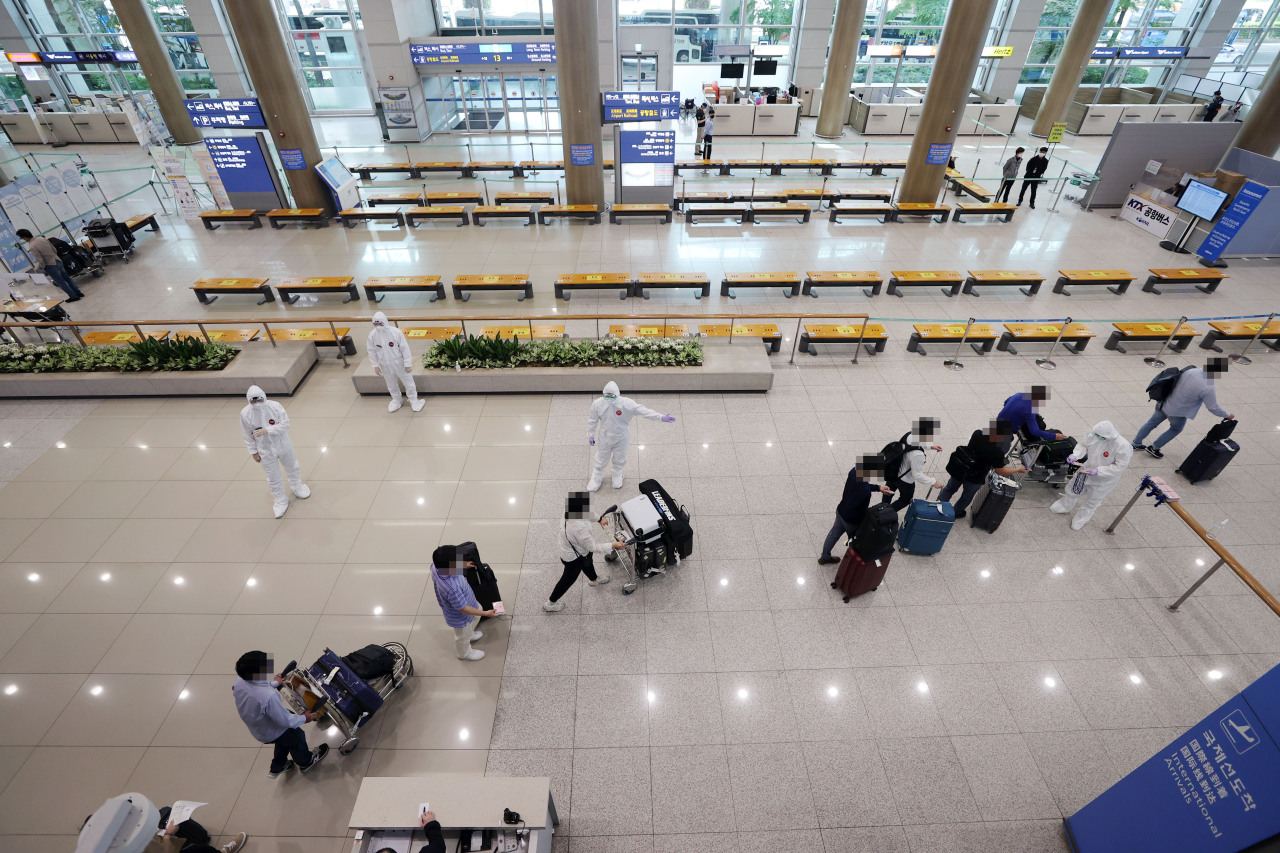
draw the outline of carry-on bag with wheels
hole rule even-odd
[[[838,568],[835,580],[831,585],[833,589],[838,589],[843,595],[843,601],[847,602],[852,598],[877,589],[884,578],[892,555],[892,551],[876,558],[864,559],[854,548],[849,547]]]
[[[1184,476],[1193,484],[1214,479],[1223,470],[1239,452],[1240,448],[1238,444],[1223,435],[1229,435],[1234,428],[1235,421],[1223,421],[1212,428],[1204,440],[1200,441],[1176,471]]]
[[[487,610],[492,609],[494,602],[503,600],[497,584],[495,574],[489,565],[481,560],[476,543],[469,541],[457,545],[457,556],[464,562],[470,562],[475,565],[464,568],[464,575],[482,609]],[[481,617],[482,621],[489,617]]]
[[[869,505],[850,543],[852,548],[866,559],[874,559],[893,552],[895,539],[898,534],[899,524],[897,513],[888,503],[882,502]]]
[[[971,512],[971,526],[992,533],[997,530],[1017,496],[1020,484],[1011,478],[1005,477],[992,471],[974,500]]]
[[[955,515],[953,506],[948,502],[915,499],[908,508],[903,524],[899,530],[897,539],[899,550],[909,553],[921,555],[932,555],[941,550],[954,524]]]

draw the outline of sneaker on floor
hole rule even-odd
[[[840,562],[838,559],[833,556],[820,556],[817,561],[819,565],[825,565],[834,564]]]
[[[293,493],[297,498],[305,500],[311,496],[311,491],[307,485],[303,484],[299,489],[293,492]]]
[[[421,412],[425,405],[425,400],[420,398],[411,401],[410,404],[411,410],[416,413]]]
[[[289,507],[287,501],[286,503],[273,506],[274,516],[277,520],[285,515]]]
[[[563,602],[554,602],[547,601],[542,607],[543,610],[547,612],[557,612],[563,610],[565,606]]]
[[[1144,444],[1134,443],[1132,446],[1134,451],[1144,451],[1148,446]]]
[[[955,517],[957,520],[965,518],[967,515],[967,510],[963,509],[955,510]]]
[[[480,650],[472,649],[468,654],[460,659],[470,661],[478,661],[484,658],[485,652]]]
[[[301,773],[306,774],[308,773],[325,758],[329,751],[329,744],[320,744],[312,753],[312,761],[307,767],[301,768]]]
[[[596,580],[588,580],[588,585],[593,586],[607,584],[610,580],[609,576],[601,574],[598,574]]]
[[[1161,459],[1165,456],[1160,449],[1152,444],[1144,448],[1149,455],[1157,459]]]
[[[247,833],[241,832],[220,848],[221,853],[236,853],[243,848],[248,839]]]
[[[403,404],[402,400],[397,398],[392,400],[388,405],[388,412],[393,413],[397,411],[402,408]]]
[[[473,633],[470,639],[471,642],[473,642],[483,638],[484,635],[483,632],[477,630],[472,632]]]
[[[274,779],[278,778],[282,774],[289,772],[295,768],[296,764],[292,759],[289,759],[283,769],[279,771],[269,772],[269,778]]]

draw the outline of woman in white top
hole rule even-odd
[[[593,553],[605,554],[612,550],[620,550],[625,547],[625,543],[598,544],[593,537],[590,504],[590,492],[570,492],[566,501],[566,510],[560,535],[559,554],[564,570],[549,599],[542,607],[546,612],[557,612],[564,608],[561,598],[573,585],[580,574],[585,574],[591,587],[609,582],[608,576],[596,572],[593,565]],[[599,525],[604,526],[605,522],[601,520]]]

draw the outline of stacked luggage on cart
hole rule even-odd
[[[606,558],[609,562],[620,564],[629,577],[622,587],[623,594],[630,594],[636,589],[639,580],[657,574],[664,574],[667,566],[674,566],[691,556],[693,547],[693,531],[688,510],[676,501],[656,480],[650,479],[639,483],[640,495],[606,511],[606,515],[612,515],[616,538],[627,542],[628,548],[612,552]]]
[[[122,257],[127,264],[137,238],[124,224],[110,218],[100,218],[89,221],[85,227],[85,234],[92,244],[94,253],[103,257]]]

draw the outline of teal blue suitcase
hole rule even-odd
[[[908,509],[897,539],[900,551],[911,554],[924,555],[936,554],[941,550],[955,522],[955,513],[952,504],[948,502],[914,499]]]

